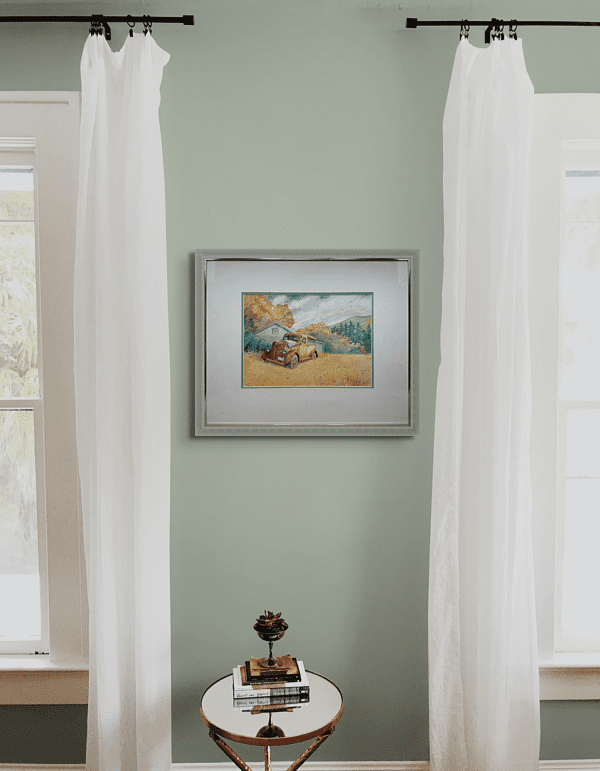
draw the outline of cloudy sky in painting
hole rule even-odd
[[[294,330],[313,324],[321,322],[328,326],[334,325],[354,316],[372,316],[372,294],[368,294],[334,294],[326,296],[306,295],[297,299],[290,300],[287,295],[279,295],[270,300],[275,305],[281,305],[288,304],[293,313],[295,323]]]

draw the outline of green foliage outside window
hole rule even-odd
[[[4,399],[39,397],[35,238],[33,218],[33,190],[9,190],[0,191],[0,295],[0,408]],[[0,575],[38,573],[36,482],[35,463],[34,415],[31,409],[10,409],[10,402],[5,402],[5,409],[0,409]],[[4,171],[0,176],[9,177]]]

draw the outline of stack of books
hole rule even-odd
[[[309,694],[292,694],[285,696],[264,697],[236,698],[233,699],[233,706],[235,711],[251,712],[254,714],[265,712],[270,712],[291,711],[309,702]]]
[[[233,690],[234,708],[251,709],[256,706],[285,706],[291,708],[309,701],[309,684],[303,662],[289,657],[284,657],[289,659],[289,664],[284,668],[278,668],[278,672],[269,672],[269,676],[265,675],[264,669],[257,666],[256,659],[251,659],[244,664],[233,668]]]

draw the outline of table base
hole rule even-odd
[[[230,759],[243,771],[253,771],[237,754],[214,730],[210,730],[209,735],[213,740]],[[323,734],[317,737],[298,759],[290,765],[287,771],[296,771],[333,732],[334,728],[333,726]],[[264,755],[265,771],[271,771],[271,747],[265,744],[264,749]]]

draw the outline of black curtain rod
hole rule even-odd
[[[145,29],[149,29],[153,23],[171,23],[187,25],[195,25],[194,15],[184,15],[179,17],[167,16],[154,16],[150,15],[138,16],[129,15],[125,16],[105,16],[101,14],[92,14],[79,16],[56,16],[42,15],[20,16],[0,16],[0,22],[60,22],[84,22],[91,23],[93,28],[102,27],[107,40],[111,40],[111,33],[108,22],[128,22],[130,26],[137,22],[144,24]]]
[[[20,16],[0,16],[0,22],[90,22],[94,21],[119,22],[140,22],[147,21],[159,23],[179,23],[185,25],[195,25],[194,15],[184,15],[179,17],[167,16],[105,16],[102,14],[92,14],[83,16],[54,16],[42,15]]]
[[[406,28],[416,28],[419,26],[483,26],[487,27],[485,35],[485,42],[489,44],[492,30],[497,30],[503,27],[513,25],[514,27],[523,26],[579,26],[600,27],[600,22],[588,21],[519,21],[515,19],[507,21],[500,19],[494,19],[483,21],[473,21],[465,19],[461,20],[429,21],[418,20],[417,18],[406,18]]]

